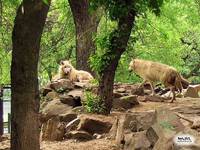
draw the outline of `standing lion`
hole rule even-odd
[[[189,84],[189,82],[185,79],[178,73],[176,69],[170,66],[156,62],[139,59],[134,59],[130,62],[129,66],[129,70],[132,71],[133,71],[141,77],[142,77],[144,81],[143,82],[141,85],[142,87],[144,83],[149,82],[151,87],[152,93],[153,96],[154,94],[154,87],[153,83],[159,81],[166,87],[169,87],[171,92],[173,93],[173,95],[171,101],[172,103],[174,99],[175,101],[175,89],[178,89],[180,93],[181,91],[182,93],[183,85],[183,84],[188,86]]]

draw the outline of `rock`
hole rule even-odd
[[[190,84],[187,89],[184,93],[184,95],[183,93],[184,97],[190,97],[195,98],[199,98],[198,91],[194,88],[196,87],[192,87]]]
[[[117,129],[116,136],[115,140],[118,147],[123,147],[124,143],[125,145],[124,140],[124,124],[126,116],[124,115],[123,115],[119,117],[118,125]]]
[[[41,92],[42,96],[46,96],[46,95],[53,90],[50,88],[50,84],[47,84],[47,86],[40,89],[40,94]]]
[[[154,102],[163,102],[167,100],[170,100],[163,97],[158,96],[154,95],[156,96],[144,95],[146,96],[138,96],[138,101],[143,102],[151,101]]]
[[[176,134],[184,129],[184,127],[180,120],[179,119],[176,114],[169,110],[163,107],[156,109],[156,117],[155,122],[147,131],[147,137],[151,144],[152,145],[154,145],[154,150],[166,150],[171,149],[173,143],[172,140],[173,138]]]
[[[135,106],[136,105],[140,104],[139,103],[137,100],[137,96],[133,95],[129,95],[131,96],[124,96],[118,99],[114,99],[113,102],[113,107],[114,109],[118,109],[122,108],[125,109],[129,109]]]
[[[116,137],[118,126],[119,122],[119,118],[117,116],[109,132],[109,139],[110,139],[114,140]]]
[[[59,97],[58,93],[57,93],[53,91],[52,91],[48,93],[45,98],[47,100],[45,101],[50,101],[54,99],[59,98]]]
[[[60,121],[67,123],[68,123],[73,120],[77,118],[77,114],[72,112],[68,113],[59,115]]]
[[[81,119],[77,118],[73,120],[66,125],[65,128],[66,133],[71,132],[69,131],[76,130],[77,129],[79,122],[80,124],[80,120]]]
[[[100,134],[95,133],[94,135],[93,133],[93,137],[96,139],[101,139],[103,136]]]
[[[143,131],[148,129],[152,126],[155,121],[156,117],[155,111],[149,111],[147,112],[143,112],[136,114],[134,115],[136,115],[137,125],[137,131]]]
[[[72,111],[76,113],[84,113],[85,111],[84,107],[82,106],[78,106],[72,109]]]
[[[110,130],[112,126],[112,123],[107,120],[99,119],[101,118],[96,118],[88,116],[82,116],[80,117],[81,121],[79,125],[78,130],[82,130],[86,131],[91,134],[93,135],[95,133],[101,134],[106,133],[108,133]]]
[[[66,90],[70,90],[74,89],[74,85],[73,84],[70,80],[66,79],[59,79],[61,80],[53,81],[50,85],[50,87],[56,91],[58,92],[62,92]]]
[[[71,139],[75,139],[79,141],[86,141],[94,139],[93,138],[93,136],[87,132],[85,131],[72,131],[68,133],[65,135],[66,138]]]
[[[125,135],[125,142],[124,149],[127,150],[134,150],[132,149],[139,150],[146,150],[151,149],[151,144],[147,138],[146,135],[146,131],[141,131],[143,132],[139,132],[132,134],[133,133]]]
[[[143,96],[144,94],[144,88],[137,84],[135,85],[133,85],[131,90],[131,94],[134,95],[138,95]]]
[[[67,93],[68,96],[72,96],[74,98],[81,98],[83,95],[83,90],[81,89],[75,89]]]
[[[64,135],[65,131],[65,127],[64,123],[61,123],[58,117],[54,117],[50,119],[47,122],[42,125],[41,134],[41,138],[42,140],[51,141],[59,141],[63,140]]]
[[[61,102],[70,106],[73,106],[74,108],[75,104],[75,101],[72,96],[66,95],[60,95],[59,98],[60,96],[60,100]]]
[[[88,86],[88,83],[86,82],[74,82],[75,89],[76,88],[84,88]]]
[[[151,144],[147,138],[146,135],[146,131],[144,131],[136,133],[135,138],[135,149],[150,149],[151,148]]]
[[[119,88],[115,90],[116,92],[121,93],[125,93],[126,91],[126,89],[124,88]]]
[[[113,95],[114,98],[119,98],[125,95],[122,94],[117,92],[114,92]]]
[[[196,118],[195,118],[191,127],[193,129],[200,129],[200,117]]]
[[[72,108],[73,107],[66,104],[61,103],[59,99],[55,99],[51,101],[40,111],[41,115],[41,118],[40,118],[42,122],[44,122],[48,120],[49,118],[57,116],[63,114],[67,114],[65,113],[71,112]]]

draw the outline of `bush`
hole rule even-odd
[[[104,104],[100,101],[100,99],[97,95],[90,91],[85,91],[84,94],[85,99],[83,103],[84,106],[87,112],[92,113],[103,113],[105,109],[105,108]]]

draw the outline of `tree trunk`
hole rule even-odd
[[[119,18],[118,27],[118,29],[114,31],[114,35],[116,35],[117,36],[113,36],[110,41],[112,46],[111,49],[112,54],[115,56],[111,61],[107,67],[103,70],[101,74],[99,86],[98,91],[98,95],[99,95],[101,100],[105,105],[105,114],[109,114],[112,107],[113,95],[113,86],[115,74],[118,64],[118,62],[122,54],[126,49],[129,37],[130,37],[131,32],[133,25],[135,19],[136,13],[130,10],[126,16]]]
[[[48,5],[44,4],[42,0],[24,0],[18,9],[16,17],[14,22],[14,26],[12,35],[13,49],[12,55],[11,76],[11,93],[11,117],[11,150],[40,150],[39,141],[39,124],[38,120],[39,102],[38,77],[38,63],[40,44],[41,36],[47,15],[49,7]]]
[[[93,73],[88,63],[88,62],[90,55],[91,54],[95,52],[95,45],[92,38],[93,34],[97,32],[97,27],[101,18],[97,17],[97,13],[96,12],[92,12],[92,14],[89,13],[89,0],[69,0],[69,2],[72,12],[74,20],[76,31],[76,68],[79,69],[87,71]]]

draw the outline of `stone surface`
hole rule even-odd
[[[112,123],[106,120],[101,120],[100,118],[96,118],[88,116],[83,116],[79,118],[82,120],[81,121],[79,125],[78,130],[82,130],[87,131],[87,132],[92,134],[93,135],[95,133],[101,134],[106,133],[108,133],[110,130],[112,126]]]
[[[74,98],[81,98],[83,95],[83,90],[81,89],[75,89],[73,90],[68,92],[67,94],[68,96],[72,96]]]
[[[65,137],[69,139],[75,139],[79,141],[86,141],[94,139],[92,135],[85,131],[72,131],[70,132],[65,134]]]
[[[59,115],[60,121],[67,123],[77,118],[77,114],[73,112],[68,112],[70,113],[62,114]]]
[[[50,101],[54,99],[59,98],[58,92],[57,94],[55,91],[52,91],[48,93],[45,98],[46,101]]]
[[[80,124],[80,120],[81,119],[77,118],[73,120],[68,123],[65,127],[65,132],[67,133],[73,130],[76,130],[78,127],[79,122]]]
[[[53,90],[50,88],[50,84],[47,84],[46,86],[40,89],[40,94],[41,92],[42,96],[46,96],[46,95]]]
[[[119,93],[125,93],[126,91],[126,89],[121,87],[121,88],[116,89],[115,91]]]
[[[137,85],[133,85],[131,90],[131,94],[134,95],[138,95],[143,96],[144,94],[144,89],[142,86],[141,88],[139,84],[135,84]]]
[[[174,113],[168,109],[162,107],[157,109],[156,110],[156,117],[155,122],[147,131],[147,137],[151,144],[152,145],[154,145],[154,150],[167,150],[172,148],[172,144],[173,144],[172,140],[173,138],[176,134],[177,133],[181,131],[185,128],[175,113]]]
[[[54,141],[59,141],[63,140],[63,139],[65,132],[65,127],[64,123],[60,122],[59,118],[58,117],[54,117],[50,119],[45,123],[43,123],[41,131],[41,140]]]
[[[50,87],[56,91],[58,92],[62,92],[66,90],[70,90],[74,89],[74,85],[73,84],[70,80],[66,79],[59,79],[61,80],[53,81],[50,85]]]
[[[146,131],[141,131],[143,132],[138,132],[133,134],[133,133],[126,134],[124,140],[125,140],[124,149],[127,150],[147,150],[151,149],[151,144],[147,138],[146,135]]]
[[[60,95],[59,97],[61,102],[70,106],[73,106],[74,107],[76,103],[75,102],[74,98],[72,96],[66,95]]]
[[[66,104],[61,103],[59,99],[55,99],[51,101],[40,111],[41,115],[41,118],[40,118],[42,122],[44,122],[51,118],[52,117],[59,116],[57,115],[65,114],[71,112],[72,108],[73,107]]]
[[[144,95],[146,96],[138,96],[138,101],[141,102],[145,102],[149,101],[154,102],[163,102],[170,99],[169,97],[169,99],[162,97],[158,96],[154,95],[156,96]]]
[[[116,109],[121,109],[121,108],[125,109],[129,109],[135,106],[136,105],[140,104],[139,103],[137,99],[137,96],[133,95],[129,95],[131,96],[125,96],[121,97],[118,99],[114,99],[113,102],[113,108]]]
[[[183,95],[185,96],[183,97],[190,97],[195,98],[199,98],[198,92],[196,88],[195,90],[195,87],[189,86],[186,91],[185,91]]]

